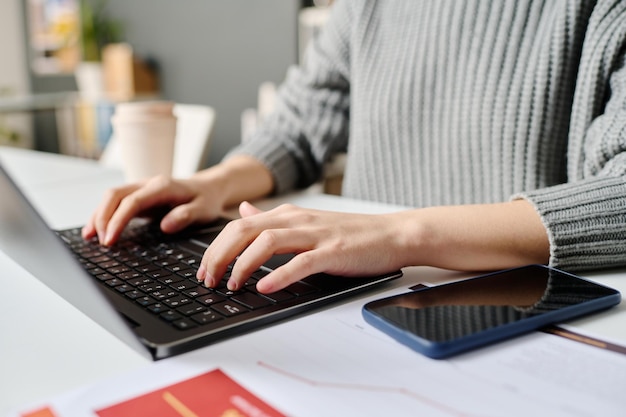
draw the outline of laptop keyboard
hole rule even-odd
[[[127,230],[116,246],[102,247],[95,238],[89,241],[83,240],[79,227],[57,232],[90,274],[102,285],[108,287],[180,330],[195,328],[254,310],[286,302],[293,302],[294,298],[309,295],[320,290],[315,286],[303,281],[296,282],[285,289],[271,294],[261,294],[256,291],[256,282],[271,271],[271,266],[263,266],[252,274],[243,288],[237,291],[229,291],[226,285],[232,264],[222,280],[216,288],[208,288],[197,282],[196,274],[205,246],[217,235],[217,231],[182,239],[162,234],[154,228],[144,226]]]

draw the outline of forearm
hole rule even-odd
[[[524,200],[517,200],[510,202],[494,204],[437,207],[413,210],[399,215],[407,218],[401,220],[402,225],[399,230],[405,240],[401,246],[407,249],[402,252],[406,258],[401,263],[407,265],[428,265],[457,270],[490,270],[507,268],[532,263],[547,263],[549,259],[549,243],[547,233],[538,214],[530,203]]]
[[[276,94],[274,109],[263,121],[251,138],[230,151],[228,155],[250,155],[270,169],[274,181],[273,189],[277,194],[308,187],[320,179],[324,165],[332,155],[347,150],[350,119],[350,54],[349,50],[350,24],[359,12],[351,9],[362,7],[349,1],[333,7],[328,21],[307,50],[303,65],[291,67]]]

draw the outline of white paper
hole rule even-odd
[[[543,415],[548,416],[623,416],[626,409],[626,396],[622,394],[626,379],[626,355],[604,350],[556,336],[537,332],[446,360],[433,360],[412,351],[365,323],[359,313],[364,300],[359,300],[180,356],[159,362],[149,367],[54,398],[24,407],[20,412],[39,405],[50,405],[59,416],[94,416],[93,411],[214,369],[219,368],[261,399],[289,416],[349,415],[354,416],[402,416],[483,417]]]

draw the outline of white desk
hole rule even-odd
[[[118,376],[123,380],[126,374],[134,370],[144,370],[148,374],[157,370],[157,365],[147,361],[74,308],[0,252],[0,281],[2,285],[3,301],[0,306],[0,415],[5,415],[10,409],[73,389]],[[106,189],[122,182],[121,172],[103,169],[96,162],[0,147],[0,157],[5,167],[15,175],[23,189],[53,228],[76,226],[84,223]],[[208,347],[198,352],[159,362],[158,366],[184,366],[190,364],[225,368],[278,408],[297,411],[298,407],[280,393],[294,381],[280,383],[257,375],[244,361],[237,361],[238,351],[255,349],[267,341],[268,349],[275,337],[286,332],[298,332],[305,336],[313,315],[292,321]],[[571,324],[578,328],[602,336],[626,346],[626,307],[623,302],[618,308]],[[300,354],[308,360],[319,364],[318,380],[330,380],[334,374],[322,371],[342,369],[338,358],[356,355],[363,351],[362,346],[343,347],[341,351],[296,351],[301,345],[280,344],[281,356],[275,360],[283,360],[291,354]],[[287,197],[289,201],[305,206],[347,211],[382,212],[398,208],[353,201],[336,197],[304,193]],[[418,282],[439,282],[457,277],[456,273],[429,268],[407,268],[403,278],[381,290],[386,294],[401,291]],[[371,293],[334,310],[325,310],[316,332],[324,332],[324,322],[338,320],[358,320],[363,300],[379,297],[380,293]],[[385,343],[384,355],[405,357],[412,361],[424,361],[420,356],[372,332],[372,343]],[[616,271],[589,275],[602,282],[626,292],[626,273]],[[350,401],[364,401],[368,396],[361,393],[344,393],[346,415],[350,415]],[[384,413],[387,408],[372,395],[372,415]],[[329,327],[325,337],[330,345],[339,336]],[[363,361],[377,362],[384,358],[363,352]],[[430,366],[448,367],[451,363],[465,365],[461,362],[424,362]],[[270,207],[286,199],[265,201],[261,206]],[[410,372],[425,373],[423,363]],[[310,395],[329,395],[320,390]],[[367,377],[354,376],[361,382]],[[331,416],[336,409],[324,414]]]

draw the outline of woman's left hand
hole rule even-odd
[[[249,203],[243,202],[239,209],[242,218],[230,222],[205,252],[197,275],[198,279],[210,287],[216,286],[233,260],[237,258],[228,281],[228,289],[235,290],[241,288],[250,275],[274,254],[295,253],[295,257],[257,282],[257,290],[265,294],[275,292],[307,276],[321,272],[344,276],[356,276],[373,275],[396,270],[405,265],[407,261],[398,256],[406,250],[406,245],[400,240],[404,233],[398,228],[403,226],[396,220],[401,214],[397,213],[381,215],[351,214],[300,208],[292,205],[283,205],[266,212],[260,210]]]
[[[507,202],[477,205],[441,206],[374,215],[331,212],[300,208],[292,205],[286,205],[264,212],[245,202],[240,205],[241,218],[228,224],[206,251],[197,274],[198,279],[211,287],[215,286],[224,275],[229,264],[236,259],[228,285],[232,291],[241,288],[249,275],[255,271],[274,254],[295,253],[295,257],[257,282],[257,289],[264,294],[274,292],[309,275],[321,272],[343,276],[358,276],[375,275],[396,270],[409,265],[425,265],[464,271],[484,271],[515,267],[533,263],[547,263],[550,255],[549,239],[541,219],[532,204],[524,199]]]

